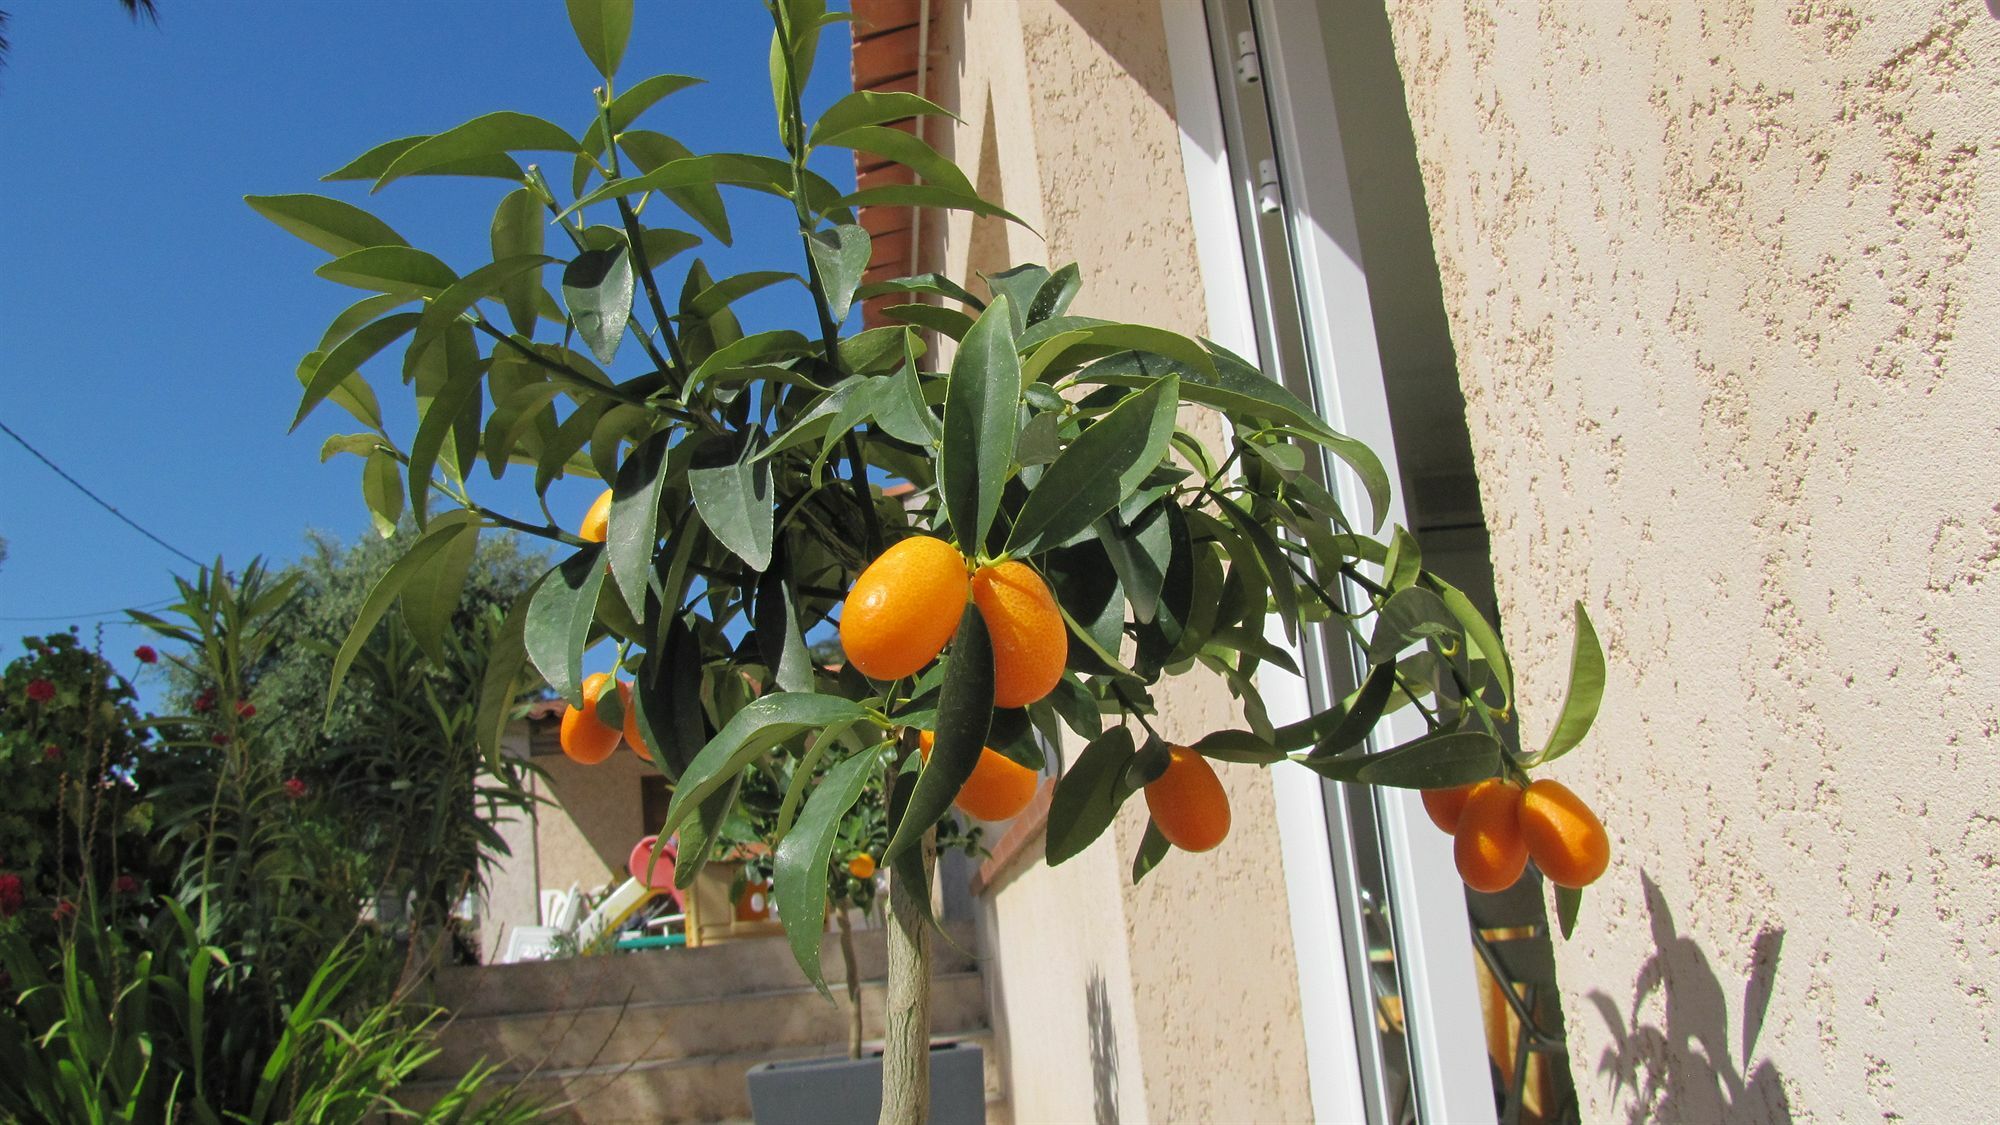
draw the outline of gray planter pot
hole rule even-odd
[[[756,1064],[747,1073],[753,1118],[758,1125],[865,1125],[878,1121],[881,1109],[882,1063],[879,1053],[856,1060],[843,1057]],[[985,1118],[983,1052],[976,1043],[935,1044],[931,1051],[931,1086],[930,1125],[983,1125]]]

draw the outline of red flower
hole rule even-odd
[[[192,706],[197,713],[206,713],[214,708],[216,699],[214,691],[210,689],[205,689],[194,698]]]
[[[60,746],[53,744],[49,744],[44,747],[43,751],[44,759],[53,761],[60,758],[63,752]]]
[[[256,707],[248,701],[239,701],[236,706],[236,712],[239,717],[245,719],[252,718],[256,713]]]
[[[155,664],[159,659],[157,651],[150,645],[141,645],[135,651],[136,659],[145,664]]]
[[[288,778],[282,785],[288,797],[296,800],[304,797],[307,792],[307,786],[302,780],[296,777]]]
[[[44,679],[34,679],[29,682],[26,689],[26,695],[31,701],[47,703],[56,697],[56,689],[53,683]]]
[[[11,917],[20,910],[23,904],[23,884],[20,876],[10,873],[0,874],[0,917]]]
[[[75,916],[77,909],[75,903],[66,898],[59,901],[52,912],[53,919],[58,923],[64,922]]]
[[[212,737],[211,741],[214,746],[221,747],[226,747],[230,741],[228,734],[219,733]]]
[[[138,891],[140,885],[136,877],[128,873],[119,875],[114,885],[116,893],[123,894],[132,894]]]

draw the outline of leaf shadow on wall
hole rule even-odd
[[[1086,983],[1086,1003],[1092,1075],[1094,1119],[1095,1125],[1118,1125],[1118,1051],[1107,986],[1102,976],[1094,970]]]
[[[1769,1060],[1750,1066],[1770,1001],[1785,931],[1775,927],[1764,928],[1753,941],[1751,973],[1744,986],[1740,1038],[1733,1053],[1728,1033],[1728,1010],[1723,983],[1703,950],[1692,938],[1679,934],[1670,908],[1656,883],[1640,874],[1656,952],[1642,964],[1632,995],[1630,1022],[1621,1013],[1616,1000],[1599,989],[1588,994],[1611,1033],[1612,1041],[1599,1058],[1598,1073],[1610,1077],[1615,1105],[1618,1092],[1630,1086],[1632,1098],[1627,1121],[1789,1122],[1793,1117],[1779,1072]],[[1655,993],[1659,993],[1657,1024],[1642,1019]]]

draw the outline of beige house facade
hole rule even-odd
[[[1546,732],[1566,684],[1573,601],[1595,619],[1611,665],[1602,716],[1586,745],[1550,771],[1600,810],[1615,850],[1570,939],[1550,938],[1539,886],[1508,897],[1468,896],[1412,794],[1350,792],[1298,769],[1222,766],[1236,828],[1214,854],[1172,856],[1136,888],[1128,875],[1145,823],[1137,802],[1096,846],[1057,869],[1042,863],[1035,810],[1011,827],[974,881],[995,1037],[1015,1121],[1969,1120],[1991,1114],[2000,986],[2000,609],[1988,584],[2000,555],[2000,241],[2000,23],[1979,0],[1559,3],[1350,0],[912,0],[857,6],[856,84],[920,90],[960,115],[924,128],[982,189],[1034,229],[961,216],[910,223],[890,273],[938,271],[966,283],[1020,261],[1081,264],[1079,313],[1165,324],[1249,354],[1390,460],[1402,484],[1393,518],[1415,530],[1432,565],[1490,596],[1517,663],[1525,741]],[[1232,703],[1222,685],[1193,676],[1163,687],[1164,723],[1191,738],[1229,723]],[[1267,682],[1274,713],[1299,714],[1340,684],[1342,653],[1322,646],[1305,682]]]

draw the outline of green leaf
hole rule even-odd
[[[771,158],[740,154],[723,153],[686,157],[669,161],[641,175],[612,181],[585,195],[563,211],[565,215],[606,200],[639,195],[647,192],[726,184],[750,188],[787,198],[791,196],[792,168],[787,162]]]
[[[1015,332],[1018,337],[1027,328],[1027,313],[1035,296],[1052,275],[1045,266],[1030,263],[1015,266],[991,275],[980,274],[994,296],[1006,296],[1013,311]]]
[[[442,338],[431,345],[430,354],[436,357],[441,351],[444,364],[444,379],[429,403],[422,408],[422,417],[410,449],[407,477],[413,512],[421,526],[426,518],[433,470],[456,424],[479,394],[483,369],[470,327],[456,323]]]
[[[1504,646],[1495,630],[1466,594],[1434,574],[1427,575],[1427,580],[1437,591],[1443,603],[1462,628],[1468,640],[1477,651],[1476,655],[1485,660],[1506,702],[1513,699],[1513,683],[1509,661]]]
[[[703,522],[721,543],[746,564],[750,571],[760,573],[770,567],[775,523],[775,508],[768,462],[757,458],[755,431],[750,431],[740,449],[732,447],[731,440],[718,437],[705,440],[695,451],[688,475],[690,491]]]
[[[975,195],[932,184],[912,185],[889,184],[868,188],[842,196],[833,202],[835,206],[857,209],[872,207],[925,207],[966,211],[979,215],[1000,218],[1032,231],[1032,227],[1014,214]]]
[[[935,103],[911,93],[857,90],[840,98],[822,114],[811,130],[810,140],[813,145],[821,144],[824,139],[861,126],[883,125],[917,116],[940,115],[959,120],[954,114]]]
[[[879,770],[882,746],[849,757],[830,768],[814,789],[796,823],[779,840],[775,853],[773,888],[779,912],[797,964],[823,995],[829,995],[820,961],[828,887],[827,874],[841,824]],[[816,745],[827,744],[823,736]]]
[[[1402,526],[1398,525],[1392,528],[1388,550],[1383,565],[1383,577],[1386,588],[1393,592],[1402,590],[1414,584],[1422,568],[1422,555],[1416,539]]]
[[[893,320],[935,330],[956,340],[963,340],[973,327],[974,319],[961,311],[940,306],[918,303],[885,306],[882,314]]]
[[[1437,595],[1421,587],[1411,587],[1396,592],[1381,606],[1367,652],[1369,663],[1378,664],[1393,661],[1411,644],[1420,639],[1454,636],[1458,626],[1455,618]]]
[[[635,617],[644,618],[648,578],[653,574],[653,559],[659,535],[658,521],[673,431],[664,429],[640,442],[625,459],[615,479],[605,549],[613,580],[625,603]]]
[[[512,717],[514,702],[520,692],[522,676],[527,660],[523,637],[530,604],[543,578],[515,598],[489,650],[478,696],[475,721],[475,732],[490,769],[498,771],[505,731]]]
[[[1147,828],[1134,858],[1132,869],[1132,881],[1135,886],[1163,860],[1171,849],[1171,844],[1149,816]]]
[[[1215,731],[1190,744],[1190,748],[1206,757],[1222,761],[1259,765],[1269,765],[1287,758],[1287,752],[1254,732],[1239,730]]]
[[[973,554],[983,549],[988,529],[997,513],[1014,458],[1021,392],[1020,363],[1015,349],[1009,301],[998,297],[966,335],[953,359],[945,400],[943,446],[939,460],[940,483],[947,518],[962,550]]]
[[[810,347],[804,337],[795,331],[784,329],[761,332],[739,339],[712,352],[689,373],[683,389],[683,397],[691,396],[702,384],[718,374],[734,369],[775,362],[805,352]]]
[[[686,315],[710,317],[727,308],[730,304],[744,296],[771,286],[789,281],[803,281],[798,274],[785,271],[751,271],[728,277],[707,286],[686,303]],[[803,337],[791,332],[792,337],[803,341]]]
[[[1108,828],[1128,793],[1122,783],[1136,751],[1130,729],[1120,726],[1111,728],[1092,740],[1082,753],[1056,781],[1047,821],[1045,850],[1048,864],[1054,867],[1082,852]]]
[[[1080,291],[1081,283],[1079,267],[1074,262],[1057,270],[1038,288],[1028,309],[1026,323],[1031,326],[1051,318],[1062,316]]]
[[[452,536],[445,547],[436,554],[427,566],[413,575],[402,593],[401,608],[403,618],[413,638],[434,664],[443,667],[447,659],[446,632],[459,605],[477,546],[480,525],[474,518],[469,532]],[[452,514],[432,522],[442,522]]]
[[[410,312],[389,315],[364,326],[340,342],[313,370],[290,428],[294,431],[311,411],[357,372],[361,364],[372,358],[397,339],[413,330],[421,320],[421,313]]]
[[[808,244],[832,317],[837,324],[845,321],[871,254],[871,240],[867,231],[859,225],[841,225],[813,232],[808,240]]]
[[[680,617],[671,619],[664,642],[648,654],[638,670],[633,690],[639,729],[648,746],[654,750],[654,762],[670,779],[676,782],[709,738],[702,705],[703,657],[698,638]]]
[[[470,120],[445,132],[424,139],[396,156],[379,175],[371,192],[378,191],[394,180],[410,175],[435,172],[438,167],[454,167],[516,151],[537,151],[582,152],[582,146],[562,128],[541,118],[513,111],[498,111]]]
[[[1212,379],[1217,377],[1217,365],[1210,355],[1196,341],[1172,332],[1141,325],[1120,323],[1096,323],[1066,330],[1048,341],[1043,348],[1054,348],[1059,341],[1070,341],[1054,354],[1043,359],[1039,354],[1036,361],[1046,368],[1062,352],[1081,347],[1114,351],[1127,349],[1163,357],[1189,369],[1194,375]]]
[[[1288,638],[1296,642],[1300,616],[1295,578],[1288,562],[1288,556],[1267,527],[1242,508],[1233,498],[1220,498],[1217,505],[1231,525],[1252,548],[1257,565],[1268,582],[1280,622]],[[1265,614],[1257,612],[1254,623],[1260,625]]]
[[[538,272],[541,267],[557,260],[540,254],[530,254],[497,260],[473,271],[427,302],[422,319],[407,351],[403,374],[406,382],[414,376],[420,358],[435,337],[460,321],[462,316],[482,299],[504,292],[518,280],[525,279],[530,289],[530,313],[532,317],[532,292],[539,292]]]
[[[600,362],[611,364],[626,331],[634,289],[634,280],[627,247],[621,246],[614,250],[583,250],[565,267],[562,282],[564,301],[579,332]]]
[[[245,196],[245,201],[256,211],[286,231],[335,256],[345,255],[356,250],[385,245],[404,246],[406,242],[393,228],[367,211],[342,201],[313,194],[290,194],[271,196]]]
[[[643,80],[616,96],[606,112],[614,133],[621,133],[650,107],[671,94],[702,84],[706,81],[696,77],[663,73]],[[607,148],[601,122],[594,121],[584,137],[584,147],[590,155],[602,154]]]
[[[369,510],[374,528],[380,537],[387,539],[394,535],[403,510],[402,478],[400,465],[396,458],[388,453],[378,449],[368,454],[363,473],[362,487],[364,499]]]
[[[1037,554],[1080,533],[1129,494],[1165,456],[1173,432],[1178,399],[1179,380],[1169,375],[1140,393],[1133,394],[1087,428],[1050,465],[1031,492],[1008,539],[1008,551],[1018,554]]]
[[[546,229],[541,202],[527,188],[521,188],[509,193],[497,207],[490,227],[490,244],[495,262],[544,254]],[[542,291],[539,271],[512,276],[498,290],[515,331],[532,337],[537,325],[536,297]]]
[[[1334,756],[1365,740],[1383,715],[1396,685],[1396,665],[1392,662],[1384,662],[1373,666],[1363,683],[1338,706],[1278,730],[1274,742],[1280,747],[1288,750],[1307,745],[1313,745],[1312,757]]]
[[[392,140],[376,146],[341,168],[322,177],[324,181],[375,180],[398,158],[416,146],[431,139],[429,134]],[[463,175],[504,179],[519,182],[525,177],[518,162],[503,154],[493,154],[433,166],[418,174],[431,175]]]
[[[1356,473],[1369,497],[1373,513],[1372,527],[1379,527],[1387,512],[1391,485],[1381,462],[1366,445],[1329,428],[1310,406],[1245,361],[1213,344],[1209,345],[1215,368],[1213,376],[1177,362],[1135,352],[1120,353],[1092,364],[1077,374],[1078,381],[1136,385],[1170,371],[1182,377],[1182,398],[1241,416],[1282,422],[1296,428],[1292,432],[1316,442],[1335,454]]]
[[[1482,731],[1446,731],[1431,734],[1385,752],[1341,757],[1294,759],[1333,780],[1412,789],[1448,788],[1494,777],[1500,769],[1501,742]]]
[[[933,294],[957,301],[977,310],[985,309],[985,302],[942,274],[928,273],[870,283],[862,287],[857,293],[857,298],[864,299],[893,292]]]
[[[1082,685],[1075,673],[1066,673],[1049,696],[1049,702],[1066,726],[1084,739],[1094,739],[1103,731],[1103,714],[1097,702]]]
[[[942,429],[940,421],[927,402],[914,367],[906,365],[899,373],[874,384],[872,411],[876,424],[881,430],[897,440],[920,446],[927,446],[942,439]]]
[[[714,182],[698,181],[682,185],[661,187],[659,191],[726,246],[732,243],[732,235],[725,205]],[[644,173],[654,172],[675,161],[690,159],[694,154],[676,140],[663,134],[644,130],[636,130],[620,134],[619,145]]]
[[[789,569],[782,551],[775,553],[772,567],[762,575],[757,585],[753,619],[753,628],[759,649],[776,687],[784,691],[812,691],[815,679],[813,664],[805,642],[793,593],[785,578]]]
[[[633,0],[567,0],[567,10],[572,27],[582,48],[600,74],[608,80],[616,75],[630,35],[633,17]]]
[[[926,870],[923,847],[914,847],[887,861],[891,874],[891,895],[901,891],[908,893],[909,905],[915,907],[925,927],[936,928],[938,923],[932,913],[930,872]],[[904,820],[920,777],[917,770],[906,770],[896,774],[893,780],[888,803],[888,823],[897,824]]]
[[[388,293],[435,297],[457,281],[457,275],[441,261],[427,252],[406,246],[377,246],[354,251],[319,267],[315,272],[319,277],[354,287]]]
[[[801,693],[776,693],[756,699],[730,718],[683,772],[659,834],[669,837],[687,821],[694,807],[733,780],[757,756],[805,730],[821,729],[825,738],[837,737],[840,732],[871,717],[869,711],[857,702],[829,695]]]
[[[921,842],[925,832],[944,815],[983,755],[993,716],[993,652],[986,624],[976,605],[966,607],[949,650],[938,702],[938,721],[931,753],[920,773],[906,809],[894,826],[884,856],[892,861]]]
[[[1576,746],[1588,732],[1599,710],[1606,682],[1606,668],[1602,649],[1596,633],[1580,599],[1575,603],[1576,629],[1568,689],[1556,724],[1544,749],[1532,759],[1530,764],[1539,765],[1554,761]]]
[[[554,691],[574,706],[582,706],[582,656],[605,575],[601,546],[593,543],[581,549],[553,569],[539,582],[523,628],[526,653]]]
[[[963,196],[976,196],[976,190],[963,171],[929,144],[909,132],[877,125],[858,126],[826,137],[818,143],[824,146],[846,148],[879,156],[911,169],[927,184],[941,187]],[[1028,301],[1025,297],[1016,307],[1025,310]]]
[[[348,670],[387,611],[413,577],[425,568],[432,558],[450,546],[455,537],[468,533],[477,524],[472,513],[462,510],[445,515],[432,522],[425,534],[377,580],[362,603],[347,637],[335,657],[328,687],[326,720],[330,722],[341,685]]]
[[[360,434],[335,434],[328,437],[321,447],[320,460],[322,464],[339,454],[351,454],[365,458],[373,453],[390,448],[385,440],[376,433]]]
[[[1557,910],[1558,923],[1562,937],[1567,940],[1572,936],[1583,899],[1583,889],[1555,885],[1554,894]]]

